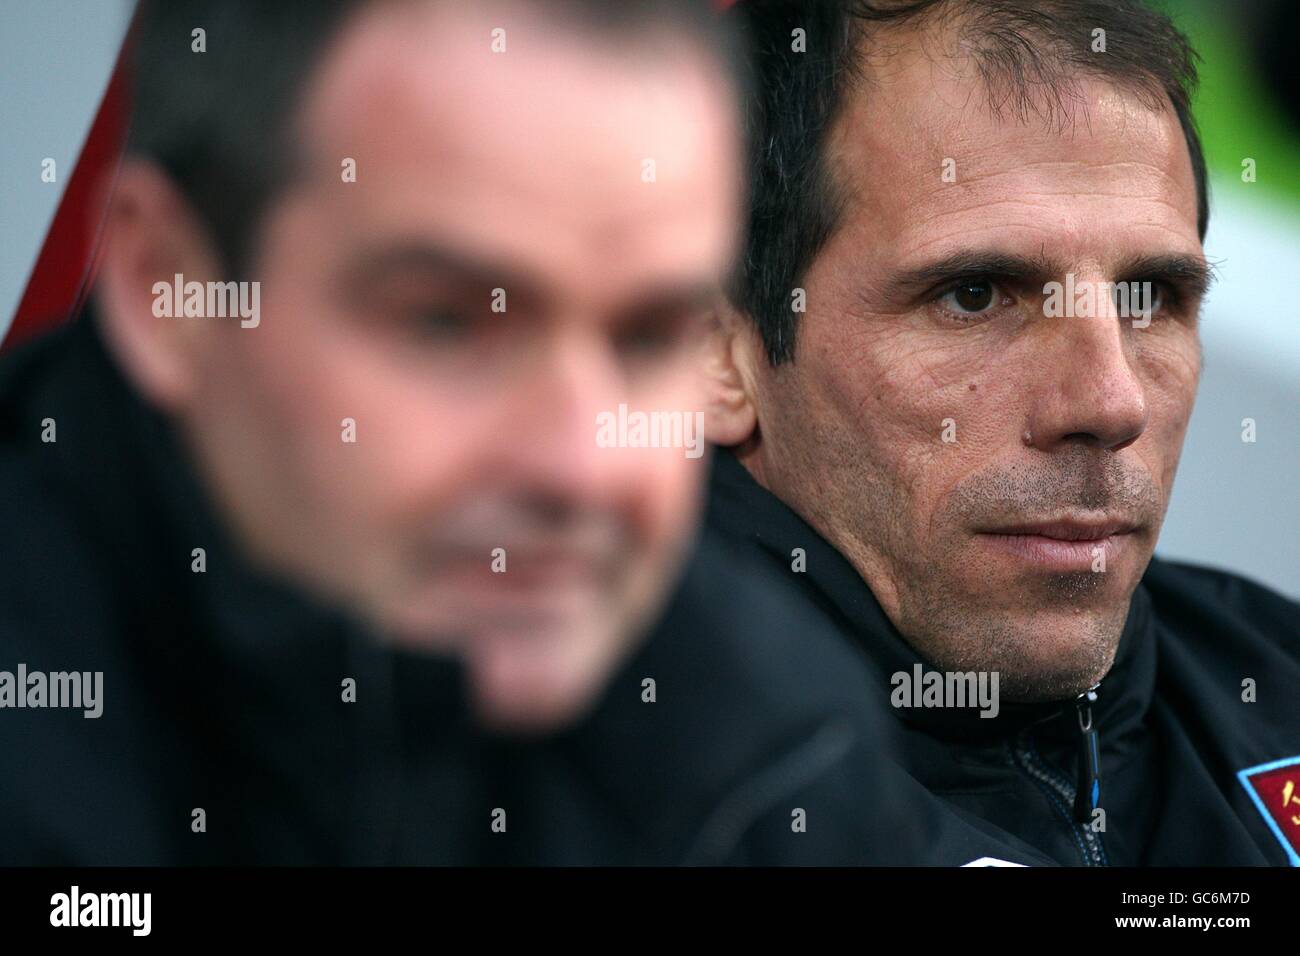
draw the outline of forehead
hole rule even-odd
[[[1160,244],[1165,251],[1198,251],[1196,193],[1188,149],[1173,107],[1152,110],[1132,93],[1098,78],[1077,77],[1056,103],[1037,102],[1034,109],[1016,111],[1003,88],[990,93],[971,59],[937,54],[933,43],[902,41],[890,56],[869,62],[862,82],[850,90],[829,142],[831,169],[849,197],[849,213],[878,222],[898,250],[931,253],[948,243],[1046,241],[1060,257],[1089,258],[1103,246],[1122,256],[1138,250],[1119,246]]]
[[[682,259],[714,264],[729,239],[740,184],[733,97],[721,70],[698,45],[652,36],[627,39],[599,36],[566,24],[551,24],[521,4],[453,5],[414,2],[372,4],[342,32],[324,58],[303,105],[303,137],[316,183],[357,231],[453,234],[464,249],[519,260],[537,274],[578,269],[614,277],[630,263],[641,270],[674,269]],[[356,188],[336,188],[343,156],[357,162]],[[505,43],[505,52],[493,52],[494,39]]]

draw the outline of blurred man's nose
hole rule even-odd
[[[1093,283],[1093,307],[1080,314],[1041,318],[1039,352],[1035,357],[1041,371],[1028,429],[1032,446],[1047,452],[1064,443],[1081,443],[1117,452],[1133,442],[1146,430],[1149,412],[1145,385],[1136,366],[1134,336],[1148,334],[1145,328],[1135,327],[1133,318],[1120,314],[1112,288],[1102,274],[1075,275],[1074,289],[1081,289],[1084,282]]]
[[[624,376],[607,339],[593,332],[578,329],[561,331],[536,343],[535,353],[530,356],[520,377],[507,386],[513,393],[503,405],[508,410],[501,434],[483,437],[497,445],[497,459],[509,473],[507,477],[524,492],[581,507],[608,507],[617,504],[630,476],[628,454],[597,444],[598,418],[602,412],[616,412],[619,403],[628,401]]]

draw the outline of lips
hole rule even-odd
[[[1013,525],[997,528],[982,532],[988,534],[1033,536],[1062,541],[1098,541],[1117,534],[1125,534],[1135,531],[1139,526],[1134,522],[1118,518],[1111,518],[1096,520],[1066,518],[1054,520]]]
[[[424,573],[429,580],[467,595],[478,594],[486,600],[504,600],[523,597],[537,597],[572,589],[591,590],[607,587],[616,576],[619,567],[617,555],[606,550],[577,547],[518,547],[512,543],[491,545],[485,543],[476,547],[443,549],[425,554]]]
[[[1131,543],[1133,534],[1140,526],[1135,522],[1118,517],[1086,518],[1069,517],[1049,520],[1013,524],[979,532],[978,536],[982,542],[1005,556],[1049,570],[1060,572],[1103,569]]]

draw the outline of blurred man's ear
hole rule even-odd
[[[708,442],[728,448],[743,445],[756,435],[757,422],[752,364],[754,360],[754,332],[746,319],[727,302],[722,302],[716,309],[705,361],[707,396],[705,433]]]
[[[127,157],[119,170],[108,201],[104,242],[96,283],[96,310],[105,344],[125,376],[144,397],[163,411],[176,411],[185,405],[194,388],[193,360],[207,324],[204,319],[155,315],[156,282],[173,287],[176,274],[183,275],[183,282],[216,280],[217,258],[192,209],[167,174],[153,162]]]

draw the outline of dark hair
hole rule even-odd
[[[369,5],[402,0],[140,0],[132,32],[134,51],[131,61],[133,100],[127,153],[152,158],[166,171],[208,227],[228,270],[239,275],[249,269],[261,215],[295,170],[297,151],[293,121],[304,87],[326,46],[348,18]],[[548,18],[607,39],[630,41],[669,30],[715,55],[741,91],[747,87],[743,51],[733,26],[704,0],[520,0],[521,7],[538,6]],[[206,52],[192,52],[192,30],[204,29]]]
[[[863,56],[875,32],[886,26],[937,16],[966,37],[995,106],[1022,114],[1056,104],[1074,75],[1097,75],[1129,90],[1154,109],[1172,102],[1189,150],[1197,192],[1199,233],[1203,239],[1209,218],[1204,154],[1190,113],[1190,96],[1196,82],[1196,55],[1186,38],[1168,19],[1133,0],[824,0],[795,4],[782,0],[740,0],[732,10],[751,46],[755,82],[747,111],[752,193],[745,251],[734,278],[730,298],[757,323],[770,362],[775,366],[794,358],[796,328],[790,295],[836,227],[845,199],[827,166],[824,144],[850,85],[862,77]],[[1106,30],[1106,54],[1090,53],[1093,28]],[[795,53],[791,38],[796,27],[804,30],[806,50]]]

